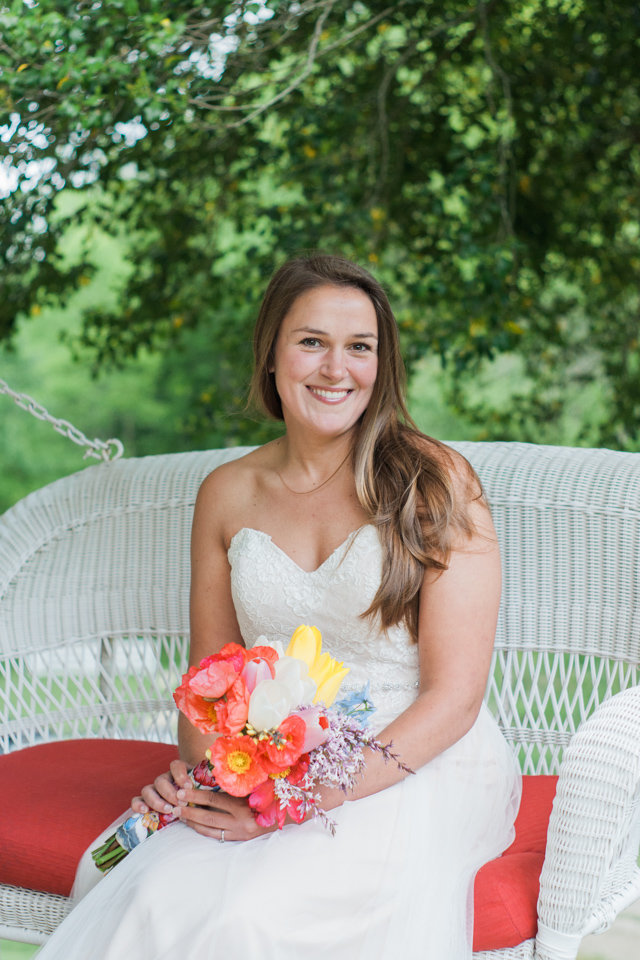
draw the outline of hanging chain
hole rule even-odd
[[[5,394],[12,398],[17,405],[38,419],[43,420],[51,424],[56,431],[78,445],[87,448],[83,458],[92,457],[104,461],[117,460],[122,456],[124,449],[122,442],[118,439],[112,438],[105,442],[98,439],[89,440],[83,433],[66,420],[56,418],[49,414],[47,410],[27,394],[19,394],[12,390],[4,380],[0,379],[0,394]]]

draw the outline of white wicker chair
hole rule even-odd
[[[516,750],[524,773],[560,773],[540,887],[538,936],[512,949],[475,953],[476,960],[573,960],[582,936],[607,928],[620,910],[640,896],[640,874],[636,860],[640,838],[640,560],[640,455],[505,443],[455,444],[477,468],[492,506],[504,557],[504,593],[487,702]],[[245,452],[239,449],[159,456],[97,465],[31,494],[0,518],[0,751],[6,753],[33,744],[71,737],[123,737],[167,741],[175,736],[175,711],[170,697],[186,658],[189,523],[199,482],[217,463]],[[69,900],[0,884],[0,937],[41,943],[68,911]]]

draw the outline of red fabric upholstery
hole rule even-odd
[[[515,946],[535,936],[537,931],[537,901],[539,889],[539,878],[544,859],[548,824],[557,783],[556,776],[524,776],[522,800],[516,822],[516,834],[514,842],[500,857],[483,866],[477,874],[474,895],[474,927],[473,948],[477,951],[485,951]]]
[[[131,798],[159,773],[167,769],[170,761],[177,756],[177,748],[172,745],[139,741],[107,740],[72,740],[39,745],[0,756],[0,792],[5,804],[0,824],[0,882],[36,890],[65,895],[70,893],[77,864],[83,852],[98,834],[128,808]]]

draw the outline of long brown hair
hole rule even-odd
[[[409,415],[405,399],[405,371],[400,352],[397,324],[384,289],[370,273],[351,261],[335,256],[318,253],[289,260],[272,276],[261,305],[254,332],[254,369],[249,397],[275,419],[284,419],[273,373],[274,350],[281,323],[297,298],[308,290],[325,285],[354,287],[364,292],[373,303],[378,323],[378,371],[370,401],[362,416],[353,449],[353,467],[358,501],[379,530],[384,557],[380,588],[363,616],[378,617],[383,630],[404,621],[413,639],[417,641],[419,592],[426,569],[445,570],[454,538],[460,533],[469,537],[473,528],[466,509],[468,501],[479,494],[481,487],[470,465],[460,457],[454,462],[448,447],[420,432]],[[465,466],[461,477],[458,460]]]

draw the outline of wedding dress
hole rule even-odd
[[[201,836],[178,822],[145,841],[83,898],[37,956],[41,960],[245,960],[465,960],[471,956],[473,878],[477,869],[511,843],[521,780],[508,747],[489,712],[483,707],[474,727],[460,741],[400,783],[364,799],[347,802],[331,812],[338,825],[335,838],[317,821],[294,825],[247,842],[223,844]],[[339,695],[370,683],[370,697],[377,708],[370,725],[378,732],[411,703],[417,694],[418,653],[402,626],[380,634],[358,616],[371,602],[380,581],[382,554],[376,528],[369,524],[354,532],[316,571],[305,572],[264,533],[245,527],[234,536],[228,554],[232,570],[232,592],[241,631],[248,647],[260,636],[286,641],[300,622],[315,624],[322,631],[323,647],[351,668]]]

